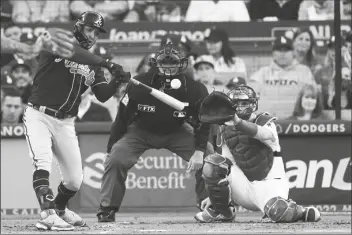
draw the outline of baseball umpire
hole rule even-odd
[[[167,149],[189,162],[187,169],[200,172],[203,164],[203,156],[207,148],[207,142],[209,134],[209,124],[199,125],[198,112],[200,103],[208,94],[206,87],[202,84],[184,76],[181,72],[188,66],[188,59],[180,55],[177,47],[170,42],[150,60],[151,68],[148,72],[137,75],[135,79],[145,84],[161,91],[183,102],[189,102],[189,109],[182,111],[178,111],[163,103],[152,96],[144,89],[130,83],[120,103],[119,110],[111,129],[110,137],[107,148],[108,153],[104,165],[105,169],[102,180],[101,193],[101,201],[97,216],[99,222],[115,222],[115,214],[119,209],[126,191],[125,182],[128,171],[136,164],[140,156],[148,149]],[[197,190],[201,180],[201,173],[197,174],[196,192],[198,197],[203,197],[201,190]],[[178,82],[180,86],[171,86]]]
[[[33,180],[33,186],[42,211],[40,215],[41,218],[36,225],[37,229],[50,230],[73,230],[75,226],[84,226],[85,222],[79,215],[66,208],[68,202],[80,188],[83,178],[81,156],[74,124],[75,118],[81,100],[80,96],[90,87],[100,102],[105,102],[113,95],[120,84],[130,79],[130,74],[124,72],[120,65],[110,63],[109,69],[115,78],[107,84],[100,66],[95,67],[77,63],[60,57],[43,49],[39,56],[39,67],[34,79],[31,94],[23,117],[26,137],[34,167]],[[82,48],[87,50],[95,43],[100,32],[106,32],[103,28],[104,20],[102,16],[94,12],[84,12],[75,24],[73,33]],[[49,184],[49,177],[51,170],[53,154],[58,159],[62,176],[62,181],[58,187],[58,193],[55,198]]]

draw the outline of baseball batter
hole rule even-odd
[[[81,156],[74,123],[81,99],[80,97],[90,86],[99,101],[105,102],[114,94],[126,75],[119,65],[109,67],[115,77],[108,85],[105,79],[100,66],[90,66],[73,62],[74,58],[68,60],[57,55],[57,53],[45,50],[40,53],[38,70],[34,78],[31,95],[23,117],[26,137],[34,167],[33,180],[33,186],[41,208],[40,219],[36,225],[37,229],[50,230],[73,230],[75,226],[84,226],[85,222],[81,217],[66,207],[68,202],[80,188],[83,178]],[[80,46],[86,50],[93,46],[100,32],[106,32],[103,28],[104,20],[102,16],[94,12],[85,12],[79,18],[75,24],[73,33]],[[51,170],[53,155],[58,159],[62,176],[62,181],[58,187],[58,193],[55,199],[49,184],[49,177]]]
[[[146,89],[130,84],[120,103],[119,110],[115,121],[112,125],[104,167],[101,190],[101,202],[97,216],[99,222],[115,222],[115,214],[120,208],[126,189],[125,183],[128,171],[137,163],[140,156],[148,149],[167,149],[189,162],[188,169],[196,172],[196,191],[198,198],[206,198],[204,190],[204,182],[201,178],[201,168],[203,164],[203,156],[206,151],[209,132],[209,124],[199,125],[198,113],[200,102],[209,94],[204,84],[192,80],[181,73],[187,66],[189,60],[180,55],[177,47],[169,43],[151,59],[152,69],[145,73],[137,75],[135,79],[151,87],[161,90],[167,94],[190,105],[186,110],[178,111],[152,96]],[[190,119],[193,127],[189,125]]]
[[[250,86],[240,85],[226,95],[220,92],[212,94],[202,103],[201,113],[207,122],[211,122],[221,116],[221,112],[215,112],[225,106],[220,103],[228,102],[228,107],[235,109],[235,114],[229,119],[222,119],[225,125],[221,126],[217,141],[222,147],[222,155],[217,153],[209,155],[204,159],[203,176],[210,196],[201,203],[203,211],[196,214],[195,219],[201,222],[212,222],[216,221],[225,222],[233,221],[235,217],[234,209],[228,205],[232,201],[245,208],[252,211],[261,211],[274,222],[295,222],[300,220],[313,222],[320,220],[320,213],[316,208],[310,207],[304,208],[289,199],[289,187],[285,175],[284,164],[281,155],[281,149],[275,123],[276,118],[271,116],[267,113],[255,114],[258,108],[258,99],[254,90]],[[224,102],[217,102],[217,107],[213,107],[212,100],[221,98]],[[228,118],[228,113],[223,117]]]

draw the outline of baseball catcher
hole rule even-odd
[[[299,221],[315,222],[321,219],[319,211],[312,207],[303,207],[288,198],[289,188],[285,175],[284,164],[280,153],[281,149],[275,124],[276,118],[267,113],[254,114],[258,109],[258,98],[255,92],[251,87],[241,84],[226,94],[216,91],[210,94],[202,103],[199,115],[202,122],[220,125],[217,141],[217,145],[221,147],[222,154],[216,153],[208,155],[205,159],[202,176],[205,182],[209,197],[202,201],[201,207],[203,211],[194,216],[197,221],[204,222],[232,222],[235,218],[235,210],[229,205],[233,202],[251,211],[261,211],[274,222],[282,222],[287,223]]]

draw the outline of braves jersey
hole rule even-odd
[[[152,133],[161,135],[171,133],[181,127],[185,121],[193,120],[195,124],[199,124],[198,112],[201,102],[208,94],[206,87],[202,84],[180,74],[181,87],[178,89],[164,89],[163,92],[185,103],[189,104],[188,108],[182,111],[178,111],[152,96],[146,89],[140,86],[130,85],[127,89],[126,94],[122,97],[116,119],[111,130],[111,134],[108,146],[108,152],[112,146],[126,131],[127,126],[133,122],[139,127]],[[162,85],[164,78],[151,72],[141,74],[135,77],[135,79],[156,89],[162,90]],[[202,124],[199,128],[195,128],[195,133],[196,149],[204,152],[209,134],[209,124]]]
[[[78,112],[78,108],[81,101],[81,94],[91,87],[98,100],[104,102],[116,92],[117,83],[108,84],[100,67],[84,65],[58,57],[48,52],[41,52],[39,60],[39,66],[33,81],[33,85],[29,102],[36,105],[45,106],[71,115],[76,116]]]

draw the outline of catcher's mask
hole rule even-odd
[[[77,20],[74,26],[74,28],[73,32],[75,37],[83,48],[87,49],[91,48],[94,44],[96,40],[92,41],[84,34],[83,26],[90,26],[97,29],[102,33],[106,33],[105,29],[103,28],[104,24],[104,18],[99,14],[95,12],[89,11],[87,11],[82,14]]]
[[[155,56],[149,59],[150,65],[153,69],[153,67],[158,69],[158,73],[166,77],[174,77],[178,75],[186,69],[188,65],[188,59],[186,58],[182,58],[179,53],[179,51],[175,48],[171,42],[168,42],[162,50],[155,54]]]
[[[237,86],[229,92],[227,93],[228,97],[232,100],[233,103],[236,108],[236,113],[239,117],[243,119],[248,120],[251,114],[256,111],[258,110],[258,98],[255,92],[251,87],[244,85],[240,85],[238,86]]]

